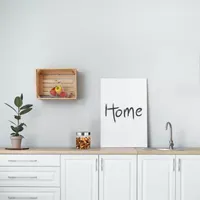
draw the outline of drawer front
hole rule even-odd
[[[38,186],[50,186],[59,187],[60,185],[60,167],[0,167],[0,186],[33,186],[31,187]]]
[[[0,155],[0,166],[60,166],[60,155]]]
[[[37,188],[0,188],[0,200],[60,200],[60,189],[58,188]]]

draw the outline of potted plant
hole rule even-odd
[[[23,94],[20,95],[22,96],[19,96],[15,97],[14,102],[16,109],[10,105],[6,103],[4,104],[6,105],[12,109],[15,113],[14,118],[16,119],[16,123],[10,120],[8,121],[12,124],[11,127],[12,133],[10,139],[11,137],[12,148],[17,148],[17,149],[21,148],[21,142],[23,138],[23,137],[20,133],[23,131],[26,124],[21,122],[22,115],[23,115],[31,111],[33,105],[31,104],[23,105]]]

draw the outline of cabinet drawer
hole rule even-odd
[[[31,187],[38,186],[60,186],[60,167],[0,167],[0,186],[33,186]]]
[[[58,155],[0,155],[0,166],[60,166],[60,156]]]
[[[60,200],[60,189],[58,188],[14,188],[11,187],[7,188],[0,188],[0,199],[3,200]]]

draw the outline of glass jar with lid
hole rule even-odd
[[[86,131],[81,131],[83,132],[76,132],[76,148],[79,149],[89,149],[91,145],[91,138],[90,134],[91,136],[90,132]]]

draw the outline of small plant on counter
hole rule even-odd
[[[21,122],[22,115],[26,114],[32,110],[32,104],[29,104],[23,105],[23,94],[20,95],[22,96],[19,96],[15,97],[14,102],[16,108],[15,108],[10,105],[6,103],[4,104],[6,105],[12,109],[15,113],[14,117],[16,121],[16,123],[10,120],[8,121],[12,124],[11,127],[12,132],[11,135],[11,139],[12,147],[15,148],[21,148],[21,141],[23,137],[20,133],[24,130],[24,127],[26,127],[26,124]]]

